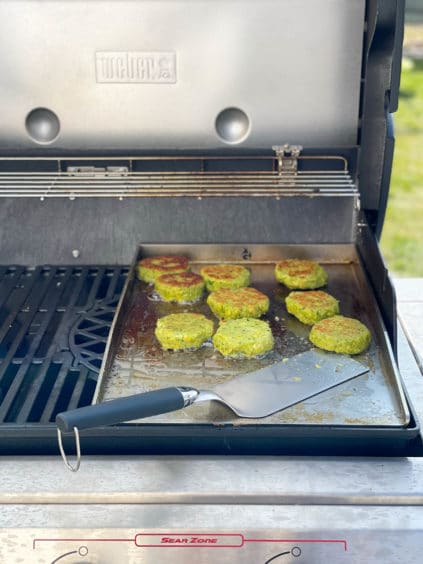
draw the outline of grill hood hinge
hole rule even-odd
[[[278,172],[280,175],[287,174],[297,173],[298,167],[298,158],[303,148],[302,146],[298,145],[293,145],[286,144],[279,146],[279,145],[271,147],[276,154],[278,161]]]

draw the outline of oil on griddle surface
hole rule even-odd
[[[152,287],[136,280],[121,343],[111,373],[106,376],[100,401],[170,386],[192,386],[199,389],[212,389],[214,385],[240,374],[246,373],[312,348],[308,338],[309,328],[287,313],[284,300],[289,291],[274,280],[273,265],[251,265],[252,279],[251,285],[270,297],[270,310],[264,318],[270,323],[275,340],[275,350],[261,359],[225,359],[209,344],[196,351],[175,352],[162,350],[154,334],[157,319],[167,314],[186,311],[202,313],[217,322],[204,300],[194,305],[181,305],[166,303],[154,299]],[[356,270],[359,266],[352,264],[325,264],[329,274],[329,283],[326,290],[340,300],[341,311],[344,315],[357,317],[368,325],[372,333],[372,343],[368,353],[353,357],[370,368],[369,373],[290,408],[266,418],[254,420],[237,418],[230,410],[215,402],[200,404],[175,412],[148,418],[144,423],[285,424],[392,425],[401,427],[405,423],[399,401],[391,384],[389,375],[381,367],[375,333],[372,321],[360,304],[365,298]],[[194,262],[191,269],[195,272],[199,271]]]

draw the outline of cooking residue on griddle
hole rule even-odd
[[[267,316],[275,341],[275,349],[263,358],[247,359],[226,359],[214,350],[210,342],[200,349],[187,352],[164,351],[156,340],[154,332],[157,319],[168,314],[186,311],[201,313],[218,323],[208,308],[205,299],[193,305],[179,304],[159,301],[152,297],[153,288],[143,283],[134,286],[125,310],[124,327],[119,329],[124,337],[115,344],[119,352],[115,357],[112,370],[105,377],[100,402],[111,398],[174,385],[184,385],[207,389],[238,376],[290,358],[313,348],[308,339],[310,327],[303,325],[285,310],[285,297],[290,291],[274,282],[272,267],[252,264],[253,286],[270,297],[271,304]],[[346,392],[342,397],[333,392],[333,403],[326,405],[321,397],[317,396],[313,399],[257,422],[261,424],[278,423],[345,423],[345,410],[358,419],[363,412],[363,424],[367,413],[374,414],[376,410],[372,398],[379,392],[384,381],[380,365],[384,363],[383,352],[376,348],[376,334],[373,339],[370,351],[355,358],[370,369],[372,374],[358,378],[357,383],[343,385]],[[155,417],[154,421],[169,423],[203,422],[207,423],[220,422],[239,425],[251,424],[251,420],[238,419],[225,409],[201,404],[182,411]],[[355,280],[353,268],[331,264],[329,290],[341,300],[345,314],[353,315],[356,301],[360,299],[359,292],[352,292],[345,283],[345,277]],[[290,378],[306,380],[306,374],[294,369]],[[389,416],[379,414],[381,421]],[[359,415],[351,410],[358,407]],[[361,287],[355,282],[352,289]],[[343,370],[341,363],[337,370]],[[394,417],[394,413],[390,412],[389,417]]]

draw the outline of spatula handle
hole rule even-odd
[[[199,392],[193,388],[181,387],[171,387],[111,400],[106,402],[69,411],[60,413],[56,417],[56,423],[61,432],[65,433],[72,432],[75,426],[80,430],[130,421],[178,410],[194,402]]]

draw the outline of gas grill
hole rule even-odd
[[[395,293],[378,246],[387,201],[394,142],[391,113],[397,108],[404,6],[401,0],[244,1],[240,0],[75,2],[1,2],[1,28],[2,126],[0,132],[0,449],[5,458],[0,470],[1,560],[11,562],[282,562],[372,562],[419,561],[423,545],[420,413],[421,375],[402,331],[398,335]],[[374,406],[364,424],[353,407],[340,422],[337,406],[353,406],[354,385],[322,394],[326,407],[311,420],[306,410],[268,424],[242,424],[224,419],[185,424],[172,419],[121,424],[81,432],[83,463],[77,475],[68,472],[59,457],[55,421],[57,413],[91,404],[128,316],[136,260],[162,252],[185,253],[196,266],[208,261],[244,264],[255,272],[291,255],[324,262],[349,314],[371,324],[370,374],[383,376],[379,389],[392,403],[391,413],[374,388],[363,386]],[[67,455],[74,453],[74,436],[63,437]]]

